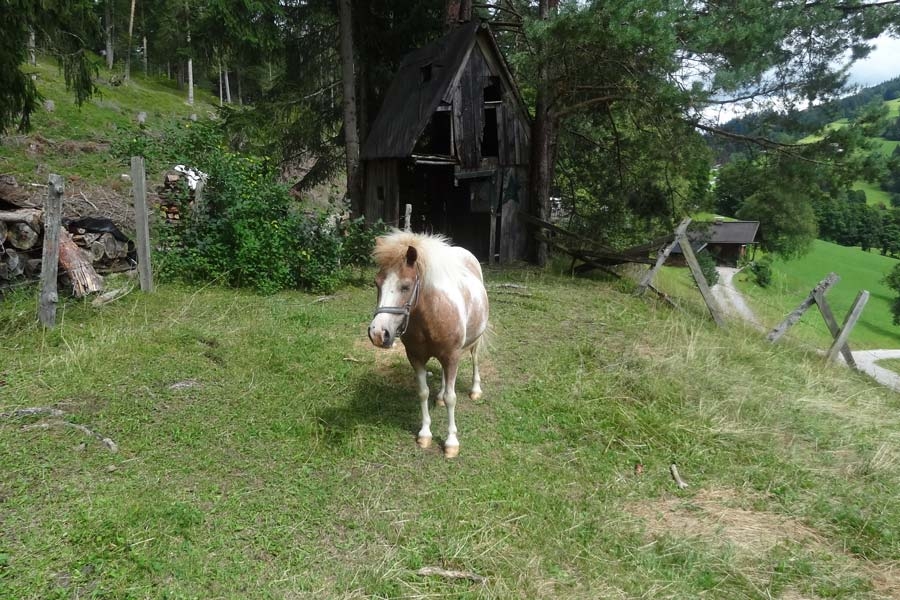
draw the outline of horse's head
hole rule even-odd
[[[408,246],[404,259],[398,263],[382,266],[374,280],[378,291],[377,306],[373,319],[368,329],[368,335],[373,344],[378,347],[390,348],[396,339],[402,336],[408,326],[410,314],[415,307],[418,299],[420,283],[416,262],[418,254],[415,247]]]

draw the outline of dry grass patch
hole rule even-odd
[[[627,512],[642,520],[648,536],[654,539],[664,535],[675,537],[695,537],[714,545],[728,544],[741,554],[756,556],[765,554],[781,543],[785,542],[817,546],[823,544],[823,538],[816,532],[791,517],[745,508],[747,497],[734,490],[702,490],[690,498],[667,498],[634,503],[626,507]]]

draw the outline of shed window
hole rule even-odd
[[[496,107],[490,107],[486,106],[484,110],[484,119],[481,143],[481,157],[499,157],[498,115],[498,111]]]
[[[421,78],[421,82],[424,83],[429,82],[432,78],[432,64],[430,63],[425,65],[420,68]]]
[[[500,82],[500,78],[497,76],[487,76],[486,84],[484,88],[484,102],[498,102],[502,101],[502,95]]]
[[[448,156],[452,156],[451,117],[451,111],[436,111],[432,116],[428,124],[424,130],[417,143],[414,151],[419,154],[441,155]]]

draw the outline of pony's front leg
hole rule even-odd
[[[444,444],[444,453],[447,458],[453,458],[457,456],[459,452],[459,442],[457,436],[457,429],[455,421],[455,411],[456,401],[455,382],[458,368],[459,356],[449,360],[446,365],[442,364],[442,368],[445,386],[444,391],[444,399],[448,413],[448,432],[446,440]]]
[[[427,373],[424,362],[421,364],[413,364],[418,386],[418,396],[420,401],[422,417],[422,424],[417,436],[417,444],[422,448],[428,448],[432,440],[432,434],[430,428],[431,420],[428,401],[429,399],[429,389],[427,381]]]

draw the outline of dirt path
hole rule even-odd
[[[740,269],[725,267],[716,267],[719,274],[719,282],[711,290],[725,312],[738,317],[750,323],[760,330],[766,330],[749,307],[741,294],[733,284],[733,279]],[[860,350],[851,352],[859,370],[869,375],[879,383],[896,391],[900,391],[900,374],[877,365],[877,361],[894,358],[900,358],[900,349],[887,349],[883,350]]]
[[[763,329],[763,327],[740,293],[733,285],[733,278],[741,269],[726,267],[716,267],[719,274],[719,281],[710,289],[724,311],[729,314],[735,315],[752,324],[759,329]]]

